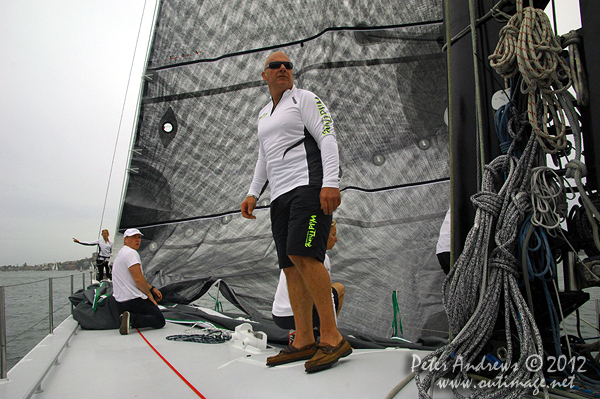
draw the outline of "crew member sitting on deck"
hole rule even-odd
[[[295,325],[293,313],[288,293],[287,282],[284,271],[281,270],[278,286],[276,291],[272,308],[272,316],[275,324],[281,328],[290,330],[289,337],[289,345],[292,344],[295,332]],[[340,283],[337,282],[332,284],[332,301],[334,305],[336,316],[339,314],[344,301],[345,287]],[[333,219],[327,243],[327,250],[331,250],[335,245],[337,241],[337,232],[336,221]],[[313,305],[313,327],[318,328],[320,324],[318,313]],[[331,276],[331,266],[329,256],[325,255],[324,265]],[[274,359],[270,362],[277,362],[277,359]]]
[[[121,319],[120,331],[121,335],[128,335],[130,328],[146,327],[161,328],[165,326],[165,319],[157,304],[162,298],[162,294],[158,289],[147,282],[143,274],[141,259],[137,251],[140,246],[142,233],[137,229],[127,229],[124,233],[124,245],[117,255],[113,265],[113,296],[117,302]]]

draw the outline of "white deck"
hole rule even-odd
[[[176,398],[180,399],[204,397],[208,399],[262,398],[384,398],[401,381],[409,375],[413,353],[423,358],[426,353],[404,349],[370,350],[356,350],[349,356],[341,360],[330,369],[312,374],[305,373],[303,362],[269,368],[265,366],[266,358],[279,352],[279,348],[269,348],[257,354],[237,348],[230,342],[219,344],[206,344],[166,340],[167,335],[183,334],[188,327],[170,323],[160,330],[145,329],[141,331],[150,343],[202,396],[197,395],[152,349],[134,328],[128,336],[121,336],[117,330],[92,331],[79,329],[76,322],[70,317],[55,330],[55,335],[49,335],[8,373],[8,381],[0,381],[0,397],[5,399],[24,398],[37,387],[36,378],[57,353],[76,328],[76,333],[58,357],[59,364],[51,367],[41,385],[43,391],[32,395],[35,399],[56,398]],[[418,398],[418,393],[413,380],[395,398]],[[434,393],[436,398],[452,398],[450,389]]]

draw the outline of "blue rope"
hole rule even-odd
[[[527,252],[526,256],[527,262],[527,268],[530,282],[536,279],[540,279],[548,309],[555,353],[558,356],[562,353],[560,345],[560,323],[559,316],[550,294],[548,283],[555,279],[557,272],[556,264],[552,255],[545,228],[541,226],[534,226],[530,239],[527,245]],[[523,248],[528,231],[530,227],[533,214],[530,214],[525,220],[521,228],[519,236],[519,253],[522,253]]]
[[[510,120],[517,114],[515,103],[515,93],[519,90],[511,90],[510,100],[507,104],[500,106],[496,112],[494,121],[495,125],[495,129],[500,142],[499,146],[502,154],[508,154],[510,149],[513,144],[513,138],[510,134],[509,129]],[[520,158],[523,152],[518,148],[513,148],[510,155]]]
[[[527,254],[527,265],[529,276],[529,280],[532,281],[537,278],[545,282],[549,282],[555,279],[557,275],[557,270],[555,262],[551,252],[545,227],[539,226],[534,226],[533,232],[528,243]],[[519,253],[522,253],[525,238],[530,226],[533,213],[526,218],[520,231],[519,246]]]
[[[560,343],[560,322],[558,313],[551,297],[548,285],[557,275],[557,267],[551,252],[545,227],[535,225],[527,247],[527,268],[529,276],[529,280],[539,279],[541,283],[548,308],[550,319],[551,331],[553,338],[554,350],[557,357],[563,354]],[[531,224],[532,213],[525,220],[521,229],[519,237],[519,254],[522,251],[527,233]],[[594,385],[597,388],[600,381],[589,378],[576,371],[572,372],[581,383]],[[600,375],[600,371],[595,368],[590,362],[586,361],[586,366],[590,367]],[[575,344],[573,344],[572,350],[572,354],[579,355],[575,350]],[[583,392],[585,388],[573,387]],[[597,392],[589,391],[590,394],[598,395]],[[565,375],[571,375],[565,371]]]
[[[507,154],[513,140],[512,139],[508,132],[508,126],[509,116],[511,113],[512,106],[509,102],[498,109],[495,115],[495,129],[498,137],[500,141],[500,149],[503,154]]]

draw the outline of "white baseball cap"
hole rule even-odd
[[[128,229],[123,233],[124,237],[134,236],[135,235],[140,234],[138,235],[143,235],[138,229],[132,228],[133,229]]]

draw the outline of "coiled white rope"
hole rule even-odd
[[[522,76],[521,92],[528,95],[528,118],[541,146],[545,152],[553,154],[564,149],[568,143],[565,137],[565,118],[557,95],[567,90],[571,85],[571,74],[569,68],[559,54],[562,49],[555,36],[549,20],[543,10],[530,7],[523,8],[523,0],[517,0],[517,12],[500,32],[500,39],[494,53],[489,56],[490,64],[505,80],[508,88],[508,79],[514,76],[519,72]],[[536,106],[539,100],[542,104],[542,114],[540,119]],[[548,128],[550,120],[554,125],[555,132],[551,133]],[[561,83],[566,80],[566,84]]]
[[[530,195],[532,204],[533,212],[531,220],[532,225],[543,227],[548,230],[548,234],[553,234],[553,230],[560,226],[560,224],[566,217],[566,198],[563,180],[555,171],[547,167],[538,167],[533,169],[530,184]]]
[[[567,172],[565,177],[574,179],[579,194],[581,202],[585,210],[587,218],[592,230],[592,236],[595,247],[600,251],[600,235],[598,225],[600,221],[600,213],[591,200],[588,195],[583,184],[583,179],[587,174],[587,169],[585,164],[581,161],[582,151],[582,135],[577,113],[574,106],[574,100],[569,92],[564,92],[559,96],[560,104],[568,119],[572,131],[575,150],[575,156],[573,160],[569,161],[566,165]]]
[[[589,95],[587,79],[582,63],[581,57],[579,51],[579,47],[582,43],[581,37],[576,31],[572,30],[567,34],[563,35],[562,47],[568,47],[569,55],[569,64],[572,76],[573,87],[577,96],[577,104],[583,106],[587,106],[589,102]]]

